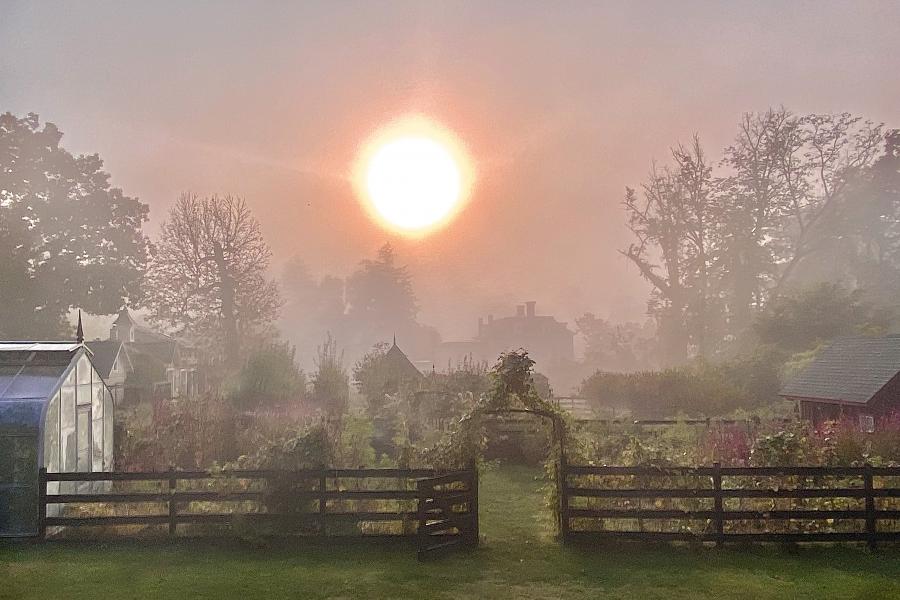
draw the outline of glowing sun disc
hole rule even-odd
[[[460,208],[467,194],[472,173],[462,147],[449,132],[422,118],[412,118],[392,125],[379,132],[366,146],[358,162],[356,180],[357,188],[371,214],[385,226],[406,235],[422,235],[447,222]]]
[[[419,137],[404,137],[387,143],[377,150],[369,163],[367,171],[367,190],[378,213],[389,222],[403,229],[418,229],[431,226],[445,218],[459,199],[461,184],[461,174],[451,154],[437,142],[431,139]]]

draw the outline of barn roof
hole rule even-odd
[[[780,396],[838,402],[865,404],[900,372],[900,334],[881,337],[855,337],[839,338],[824,350],[797,376],[783,387]]]

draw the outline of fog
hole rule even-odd
[[[900,123],[900,81],[896,76],[900,4],[885,3],[645,3],[634,5],[517,3],[515,11],[500,3],[370,3],[293,7],[250,3],[154,4],[87,2],[59,4],[0,1],[0,110],[22,115],[31,111],[60,126],[68,150],[100,154],[117,187],[149,204],[151,237],[180,192],[237,194],[245,198],[274,254],[271,271],[277,276],[291,258],[300,258],[315,276],[346,276],[387,241],[392,243],[400,263],[408,265],[420,306],[419,321],[436,327],[445,341],[475,336],[478,316],[513,314],[518,303],[535,299],[541,312],[569,323],[587,311],[616,320],[644,320],[648,287],[619,251],[631,241],[621,204],[625,186],[638,186],[654,158],[667,161],[670,147],[697,132],[714,155],[730,142],[742,113],[783,105],[798,113],[849,111],[879,122]],[[457,133],[473,158],[479,175],[469,205],[451,224],[423,239],[409,240],[374,225],[361,207],[347,176],[359,145],[385,121],[410,113],[423,113]]]

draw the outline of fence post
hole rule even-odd
[[[44,540],[46,537],[47,501],[47,469],[44,467],[40,467],[38,477],[38,512],[37,531],[39,539]]]
[[[568,491],[567,481],[568,467],[565,452],[562,441],[560,441],[560,450],[557,477],[559,517],[559,524],[561,537],[563,544],[568,543],[570,537],[569,532],[569,511],[567,489]]]
[[[719,462],[713,462],[713,469],[714,505],[714,519],[715,541],[716,546],[720,548],[724,545],[724,522],[722,490],[722,483],[721,466]]]
[[[876,550],[877,523],[875,509],[874,487],[872,467],[870,463],[865,463],[863,474],[864,478],[866,522],[867,542],[869,549]]]
[[[169,475],[168,480],[169,495],[168,506],[168,515],[169,519],[168,524],[168,531],[169,535],[174,537],[176,533],[177,521],[177,506],[174,497],[177,484],[177,480],[174,466],[170,466],[168,470]]]
[[[473,458],[470,463],[470,469],[472,473],[472,482],[470,510],[472,514],[472,538],[471,543],[473,547],[477,547],[480,541],[479,522],[479,479],[477,459]]]
[[[326,512],[327,502],[326,494],[327,486],[326,468],[322,466],[318,484],[319,492],[319,498],[318,503],[320,536],[327,536]]]

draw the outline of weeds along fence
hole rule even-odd
[[[719,466],[664,468],[608,466],[571,466],[562,464],[560,519],[564,541],[578,541],[617,538],[644,540],[710,542],[721,545],[727,542],[865,542],[873,549],[878,542],[900,541],[900,467],[723,467]]]
[[[458,529],[459,515],[477,515],[477,472],[473,465],[465,470],[450,472],[431,469],[313,469],[290,471],[260,470],[135,472],[55,473],[40,472],[38,512],[40,537],[78,537],[102,535],[141,537],[163,534],[193,536],[233,534],[252,536],[287,535],[331,537],[381,537],[421,539],[422,531],[434,536],[456,536],[471,539],[471,532]],[[429,507],[444,498],[452,498],[454,502],[443,502],[440,515]],[[432,481],[439,476],[441,485],[422,486],[422,481]]]

